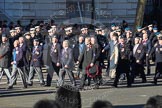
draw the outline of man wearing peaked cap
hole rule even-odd
[[[30,31],[35,31],[35,28],[30,28]]]
[[[35,26],[35,37],[39,39],[40,43],[40,45],[43,45],[44,43],[44,37],[41,32],[40,26]]]
[[[40,26],[35,26],[35,30],[36,32],[40,32],[41,31]]]
[[[149,27],[153,27],[153,25],[151,24],[149,25],[147,26]]]
[[[96,28],[95,31],[97,35],[101,33],[98,33],[102,31],[102,28]]]
[[[69,27],[65,28],[65,31],[69,31],[72,30],[72,27]]]
[[[96,32],[100,29],[98,28],[96,28],[95,31]]]
[[[56,25],[53,25],[50,27],[55,28],[56,28]]]
[[[14,28],[16,29],[15,30],[22,28],[18,26]]]
[[[40,26],[35,26],[35,29],[40,28]]]
[[[89,28],[85,27],[82,27],[81,31],[82,30],[87,30]]]
[[[16,30],[15,29],[11,29],[10,32],[10,34],[13,38],[16,34]]]
[[[16,26],[15,29],[16,35],[16,39],[17,39],[23,35],[22,32],[22,30],[20,26]]]
[[[70,48],[74,48],[75,45],[77,41],[77,36],[74,35],[72,29],[72,27],[69,27],[65,28],[65,35],[62,37],[61,42],[65,41],[63,40],[68,40],[69,42],[69,46]]]
[[[84,27],[80,29],[82,30],[81,31],[87,30],[89,28]]]
[[[10,43],[11,51],[14,47],[13,44],[15,40],[16,40],[20,37],[17,36],[16,30],[10,30],[9,43]]]
[[[81,34],[80,35],[84,36],[84,38],[88,37],[89,36],[88,32],[88,28],[87,27],[83,27],[81,30]]]
[[[25,35],[23,36],[30,35],[30,32],[27,32],[23,34]]]
[[[10,29],[10,33],[12,33],[16,31],[17,30],[12,29],[11,31]]]

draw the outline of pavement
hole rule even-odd
[[[91,105],[97,100],[106,100],[111,102],[115,108],[142,108],[144,104],[145,104],[149,97],[157,95],[162,95],[162,80],[159,80],[158,85],[155,86],[152,82],[153,80],[154,72],[154,67],[155,69],[154,65],[151,69],[153,75],[147,76],[147,83],[141,83],[141,78],[136,78],[135,82],[130,89],[126,87],[126,80],[120,81],[118,88],[114,88],[110,86],[112,82],[109,78],[105,76],[103,77],[104,81],[104,85],[100,86],[100,88],[99,89],[95,89],[87,88],[87,90],[81,91],[82,104],[82,108],[90,108]],[[0,83],[0,108],[32,108],[32,107],[38,100],[43,99],[55,99],[55,93],[57,89],[58,88],[55,87],[57,78],[55,74],[53,80],[51,87],[40,87],[37,75],[35,76],[34,85],[31,87],[26,88],[28,89],[23,89],[22,83],[19,78],[17,83],[18,84],[14,86],[13,90],[7,90],[6,78],[4,75],[2,80]],[[66,77],[66,82],[69,83],[69,79],[70,78]],[[47,73],[44,73],[45,79]],[[77,80],[78,85],[79,84],[79,80]]]

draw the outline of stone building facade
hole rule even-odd
[[[66,20],[76,18],[76,21],[77,19],[79,23],[85,23],[84,19],[89,18],[87,19],[91,20],[92,14],[92,0],[0,0],[1,19],[0,20],[6,17],[11,20],[15,21],[18,20],[29,21],[29,19],[46,20],[53,18],[56,22],[57,23],[61,23]],[[123,20],[125,20],[130,23],[133,24],[135,20],[136,12],[138,1],[139,0],[94,0],[94,19],[102,23],[108,23],[106,24],[113,23],[119,23]]]

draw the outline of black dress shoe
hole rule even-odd
[[[114,84],[110,86],[117,88],[118,86]]]
[[[48,84],[44,85],[44,87],[50,87],[52,85],[46,85]]]
[[[27,88],[27,85],[26,85],[22,88]]]
[[[93,89],[99,89],[99,85],[95,85]]]
[[[6,89],[13,89],[13,86],[10,86]]]
[[[58,88],[61,86],[57,85],[54,87]]]
[[[78,89],[82,91],[83,89],[84,91],[84,87],[79,86],[79,88]]]
[[[73,83],[72,86],[76,86],[76,83]]]
[[[44,83],[40,83],[40,86],[44,86],[46,84]]]
[[[14,82],[13,85],[17,85],[17,82]]]
[[[147,81],[146,80],[142,80],[142,83],[146,83]]]
[[[157,78],[154,78],[154,82],[153,82],[156,86],[157,84]]]
[[[127,85],[128,88],[133,86],[131,85]]]
[[[32,86],[33,84],[32,83],[28,83],[28,86]]]
[[[135,83],[135,80],[133,79],[132,78],[131,83]]]

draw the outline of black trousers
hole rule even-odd
[[[92,84],[91,83],[91,80],[92,78],[88,77],[86,73],[86,72],[85,68],[83,71],[82,69],[82,75],[80,83],[80,88],[83,88],[85,84],[86,79],[88,79],[88,85]],[[97,76],[93,78],[94,83],[94,85],[98,85],[98,83]]]
[[[145,82],[146,81],[146,77],[144,71],[144,65],[143,64],[139,64],[135,62],[133,63],[132,64],[132,69],[131,73],[132,83],[133,83],[136,76],[136,75],[140,74],[142,79],[142,82]]]
[[[56,66],[56,63],[52,62],[52,66],[54,70],[54,71],[48,71],[47,78],[47,84],[45,85],[50,86],[51,86],[51,85],[53,74],[55,71],[56,73],[59,78],[59,75],[60,67]]]
[[[149,56],[146,56],[146,57],[145,61],[146,59],[145,63],[146,62],[147,74],[148,75],[150,75],[150,65]]]
[[[119,81],[120,76],[122,73],[126,73],[127,81],[127,86],[131,86],[131,82],[130,69],[130,64],[129,60],[127,60],[123,59],[123,60],[118,61],[118,63],[116,71],[116,76],[114,82],[114,84],[112,85],[117,86]]]
[[[158,62],[157,61],[156,66],[155,79],[157,79],[161,76],[159,75],[162,74],[162,62]]]

